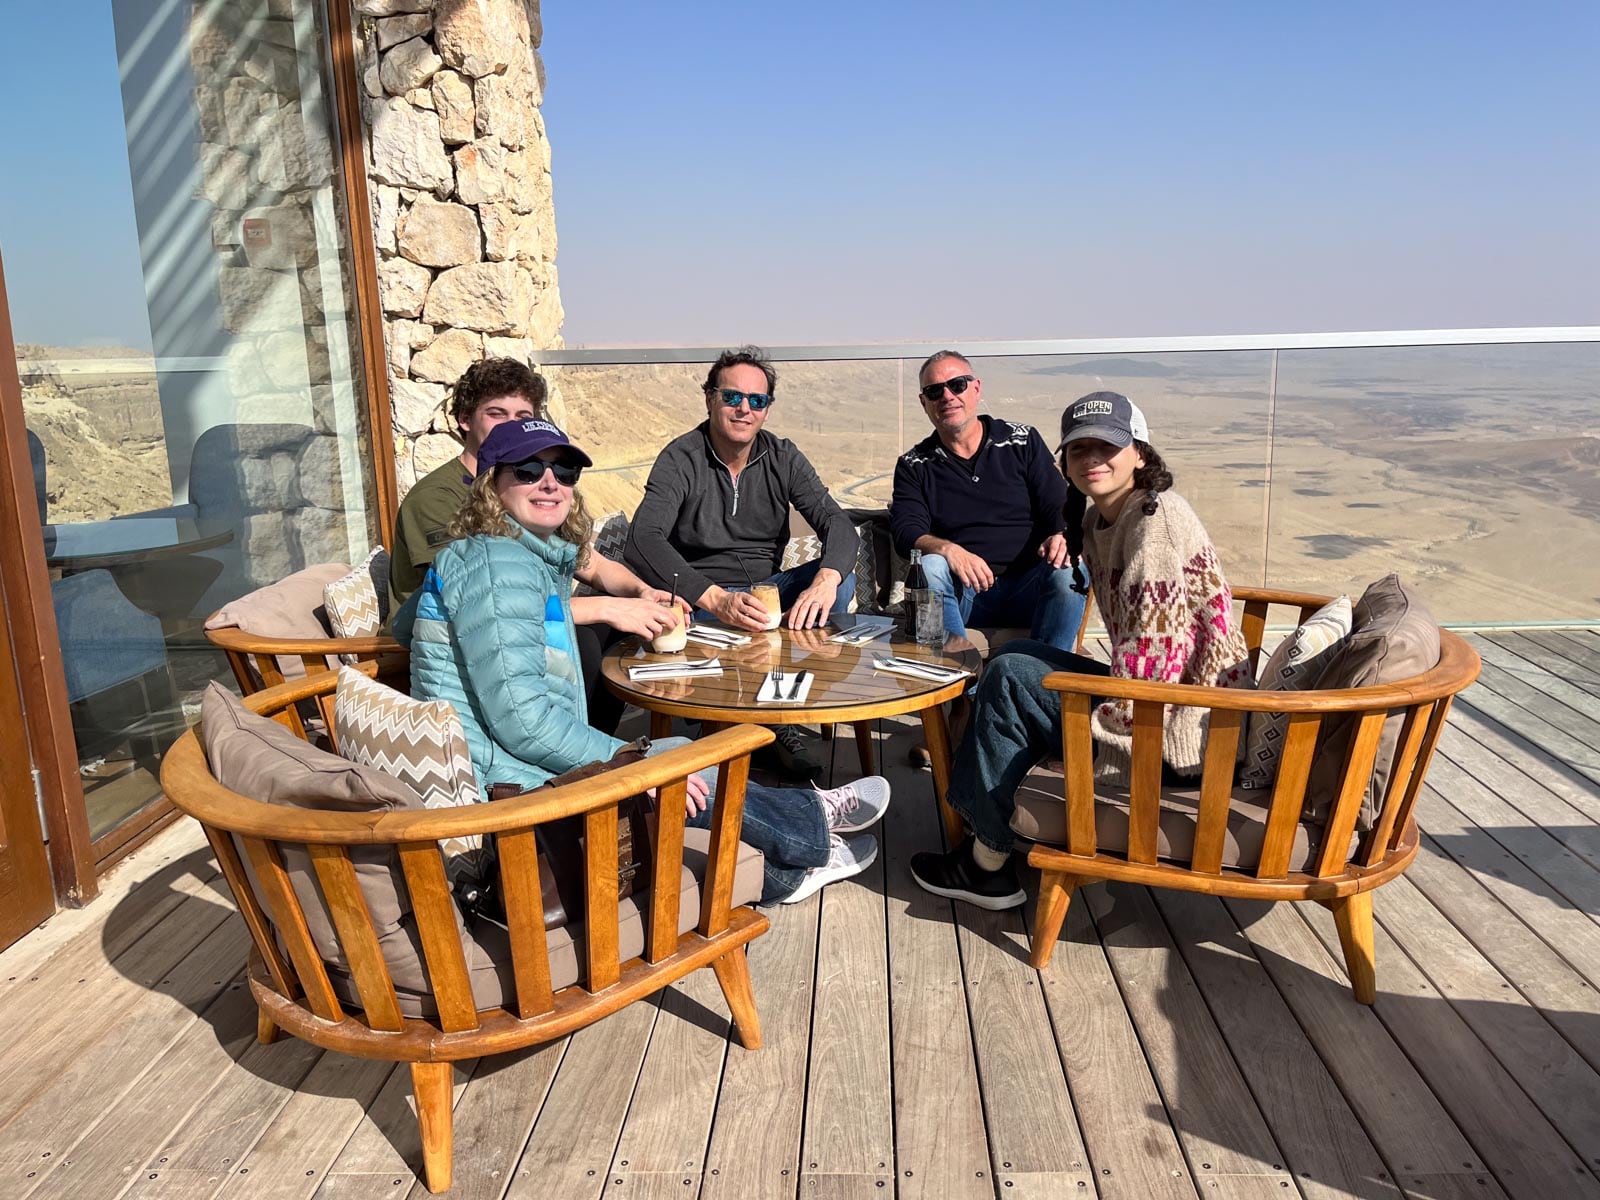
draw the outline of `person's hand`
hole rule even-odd
[[[676,626],[684,617],[652,599],[639,598],[608,597],[603,609],[606,623],[621,631],[651,638]]]
[[[1064,535],[1058,532],[1047,537],[1041,544],[1038,552],[1039,556],[1049,562],[1053,567],[1060,568],[1064,567],[1068,561],[1068,549]]]
[[[709,786],[703,778],[697,774],[692,774],[686,777],[686,817],[691,820],[707,808],[712,794]]]
[[[827,640],[832,635],[822,628],[792,629],[790,633],[791,646],[795,650],[825,658],[837,658],[845,647],[840,643]]]
[[[669,606],[675,601],[671,592],[665,590],[646,587],[640,593],[640,598],[652,601],[663,606]],[[693,606],[683,596],[679,595],[675,598],[677,606],[681,608],[685,621],[692,614]]]
[[[712,597],[702,597],[701,605],[709,610],[724,624],[732,628],[756,632],[765,631],[770,615],[765,605],[748,593],[719,590],[720,594]]]
[[[819,570],[814,582],[800,594],[788,614],[786,623],[791,630],[808,629],[825,623],[836,599],[838,583],[834,578],[835,572],[829,569]]]
[[[976,592],[982,592],[993,586],[995,579],[993,572],[985,560],[954,543],[949,543],[942,552],[951,571],[964,586]]]

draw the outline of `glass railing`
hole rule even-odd
[[[1049,354],[1049,344],[1027,344],[1025,353],[997,353],[981,344],[962,346],[983,382],[986,411],[1039,427],[1049,440],[1067,403],[1094,389],[1122,391],[1142,406],[1179,490],[1205,521],[1233,581],[1356,595],[1369,581],[1395,570],[1419,586],[1440,620],[1454,624],[1600,623],[1600,343],[1589,330],[1558,332],[1586,339],[1477,344],[1426,344],[1427,334],[1384,335],[1391,345],[1351,345],[1352,335],[1316,339],[1238,339],[1239,348],[1190,349],[1199,339],[1107,344],[1108,349]],[[843,506],[887,505],[897,455],[932,432],[916,395],[917,371],[929,347],[854,347],[777,351],[780,384],[767,428],[801,446]],[[699,386],[715,352],[574,350],[545,354],[563,420],[598,462],[583,486],[592,509],[632,511],[660,446],[705,417]]]

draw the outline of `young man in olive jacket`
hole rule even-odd
[[[673,587],[700,610],[732,627],[754,631],[766,628],[768,612],[749,592],[756,583],[775,584],[790,628],[809,628],[844,617],[855,589],[854,570],[859,540],[852,524],[827,491],[810,463],[796,445],[763,430],[775,395],[776,372],[756,347],[725,351],[711,367],[703,387],[708,420],[665,446],[652,468],[644,496],[632,521],[624,561],[646,582],[661,589]],[[800,513],[822,541],[821,558],[786,571],[780,570],[783,548],[790,535],[790,508]],[[787,773],[812,777],[821,770],[790,725],[776,728],[779,762]]]

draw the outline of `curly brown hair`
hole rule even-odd
[[[519,527],[507,513],[499,498],[495,483],[498,473],[510,467],[503,465],[478,477],[473,484],[468,497],[448,527],[448,535],[451,540],[480,535],[513,537]],[[581,569],[587,564],[591,551],[590,543],[593,535],[593,521],[579,491],[574,489],[572,508],[555,535],[578,547],[577,567]]]

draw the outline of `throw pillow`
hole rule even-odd
[[[1348,596],[1342,595],[1317,611],[1279,644],[1267,661],[1257,685],[1263,691],[1308,689],[1318,680],[1329,659],[1352,630],[1352,606]],[[1261,713],[1251,714],[1244,763],[1239,780],[1240,786],[1247,788],[1268,788],[1275,782],[1288,725],[1288,713]]]
[[[1324,690],[1351,688],[1399,682],[1430,670],[1439,663],[1440,630],[1423,601],[1393,573],[1369,586],[1353,608],[1351,635],[1328,660],[1314,687]],[[1358,722],[1353,714],[1323,721],[1307,787],[1305,817],[1318,821],[1325,818],[1337,796],[1337,785]],[[1385,721],[1373,770],[1358,819],[1357,830],[1372,829],[1392,772],[1393,760],[1404,721],[1403,713],[1396,712]]]
[[[207,629],[234,627],[258,636],[291,639],[324,639],[331,636],[324,601],[325,586],[351,571],[347,563],[329,563],[311,566],[227,603],[204,621]],[[296,654],[277,657],[278,668],[286,680],[305,676],[304,664]]]
[[[615,511],[599,518],[595,523],[590,543],[591,553],[616,562],[622,562],[630,528],[628,515],[621,511]],[[582,597],[595,595],[596,591],[586,583],[579,581],[575,584],[573,595]]]
[[[361,564],[325,586],[323,595],[330,628],[335,636],[352,638],[377,636],[387,618],[389,555],[382,547],[375,547]]]
[[[449,702],[415,700],[347,666],[340,669],[334,709],[334,731],[340,754],[352,762],[377,768],[414,790],[426,808],[449,808],[483,801],[460,719]],[[442,842],[447,872],[453,883],[464,877],[479,877],[487,864],[482,862],[482,837],[474,836]]]

